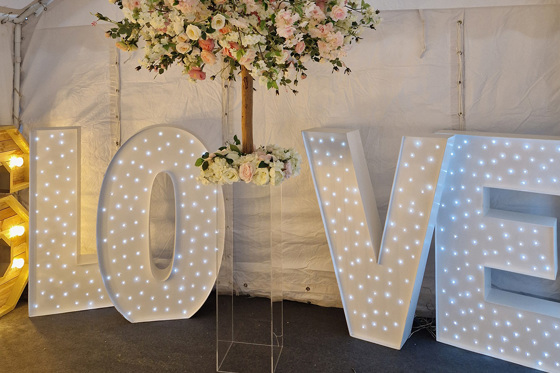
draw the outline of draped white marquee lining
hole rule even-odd
[[[286,146],[294,146],[305,156],[300,130],[315,127],[346,127],[360,130],[381,216],[384,221],[400,142],[403,135],[426,135],[442,129],[459,129],[458,65],[457,48],[464,49],[464,109],[466,130],[551,135],[560,135],[560,17],[558,1],[532,1],[526,6],[512,6],[522,2],[510,0],[507,6],[484,8],[463,8],[414,10],[415,1],[381,2],[380,7],[400,6],[401,10],[383,11],[384,20],[376,32],[368,32],[359,47],[352,50],[347,59],[352,75],[335,74],[325,65],[312,66],[307,79],[300,84],[298,96],[283,92],[280,97],[259,88],[255,97],[255,143],[262,144],[273,142]],[[142,128],[156,124],[172,125],[187,129],[200,138],[210,150],[216,148],[232,133],[239,133],[240,106],[239,87],[231,84],[227,106],[230,130],[222,131],[222,102],[225,95],[219,81],[191,84],[175,69],[155,78],[152,73],[134,71],[139,54],[132,56],[117,51],[103,35],[104,26],[91,27],[92,12],[101,11],[109,16],[118,17],[118,9],[107,2],[96,0],[57,0],[34,22],[24,26],[24,57],[22,69],[21,106],[22,131],[26,136],[34,127],[81,126],[83,142],[82,163],[83,251],[95,250],[95,210],[102,178],[120,135],[123,142]],[[305,164],[301,176],[284,184],[284,286],[286,299],[308,301],[326,306],[340,306],[340,299],[309,170]],[[0,25],[0,119],[2,124],[11,124],[12,66],[12,25],[8,23]],[[250,258],[260,248],[247,247],[247,262],[242,264],[235,279],[240,287],[246,282],[257,295],[261,280]],[[434,262],[430,257],[417,312],[430,314],[434,306]],[[553,297],[560,289],[555,285],[541,290],[543,296]],[[423,2],[423,7],[442,8],[444,1]],[[463,21],[464,31],[462,48],[457,27],[457,21]],[[236,235],[247,234],[236,225]],[[120,127],[115,117],[120,112]]]

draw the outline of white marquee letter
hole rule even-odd
[[[31,134],[30,190],[30,265],[29,288],[29,316],[36,316],[104,307],[108,307],[112,305],[103,285],[95,254],[91,257],[80,255],[80,163],[80,129],[72,127],[37,130]]]
[[[448,137],[436,136],[423,138],[417,137],[407,137],[403,139],[384,231],[381,227],[369,174],[358,131],[327,129],[304,130],[303,135],[340,291],[350,334],[355,337],[399,349],[409,336],[433,232],[443,177],[442,163]]]
[[[505,190],[552,195],[560,195],[560,139],[529,139],[479,134],[457,134],[450,160],[446,185],[442,197],[436,232],[437,339],[442,342],[487,355],[546,371],[558,371],[560,367],[560,305],[556,302],[501,290],[492,286],[491,272],[497,270],[554,280],[557,273],[557,218],[537,215],[530,211],[510,211],[493,207],[490,202],[491,194]],[[517,201],[511,200],[508,205],[515,205]]]
[[[128,321],[137,322],[191,317],[202,305],[212,289],[216,276],[216,259],[223,249],[223,243],[218,241],[218,224],[224,221],[223,199],[220,188],[213,186],[199,186],[196,180],[199,170],[194,164],[196,160],[206,149],[199,140],[186,131],[169,127],[152,127],[136,134],[123,145],[112,160],[104,179],[99,203],[97,233],[98,251],[101,271],[109,294],[115,306]],[[175,192],[175,239],[174,252],[168,265],[163,269],[155,265],[150,257],[149,220],[150,197],[154,180],[159,173],[167,173],[172,179]]]

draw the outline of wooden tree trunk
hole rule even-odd
[[[253,79],[248,70],[243,66],[241,67],[242,89],[242,141],[242,151],[245,153],[251,153],[254,151],[253,140]]]

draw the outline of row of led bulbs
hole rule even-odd
[[[22,225],[16,225],[9,228],[7,236],[11,239],[12,238],[22,236],[25,232],[25,227]],[[24,161],[23,157],[19,156],[13,156],[9,158],[8,165],[12,169],[23,166]],[[25,261],[22,257],[14,259],[12,264],[12,268],[20,269],[24,267]]]

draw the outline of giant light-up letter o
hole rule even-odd
[[[540,195],[560,195],[560,139],[510,138],[504,136],[456,134],[450,159],[446,185],[441,201],[436,237],[437,340],[463,348],[546,371],[560,371],[560,303],[500,289],[492,285],[492,272],[497,271],[513,272],[518,276],[531,276],[554,281],[557,274],[557,217],[536,215],[533,207],[525,210],[516,207],[518,201],[510,200],[505,206],[493,205],[493,194],[517,193],[518,198]]]
[[[112,160],[104,179],[98,209],[97,239],[99,261],[102,277],[112,302],[120,313],[130,322],[140,322],[191,317],[202,305],[212,289],[216,276],[216,258],[221,257],[223,243],[218,240],[218,225],[224,222],[223,198],[219,187],[201,186],[195,181],[199,171],[194,165],[195,161],[206,149],[199,140],[186,131],[168,127],[152,127],[136,134],[125,143]],[[172,179],[175,192],[175,245],[168,271],[155,272],[150,253],[149,222],[150,199],[154,180],[159,173],[167,173]]]

